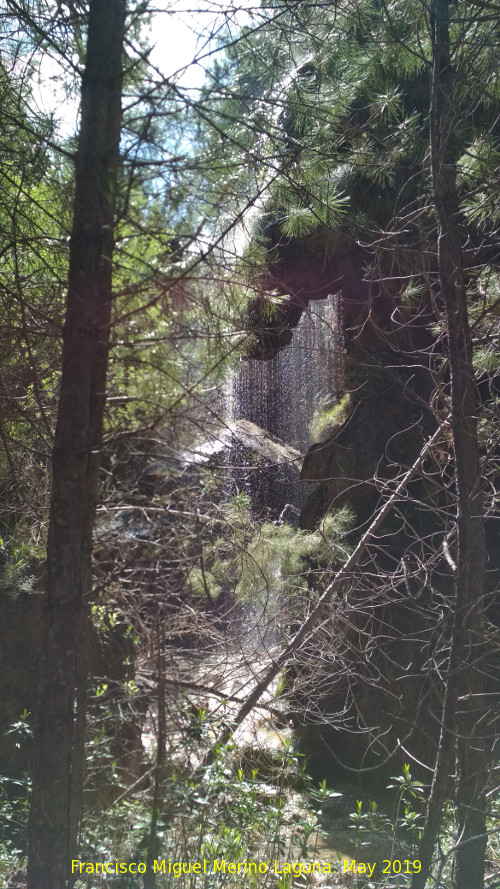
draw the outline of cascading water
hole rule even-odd
[[[332,406],[343,393],[343,371],[344,359],[340,294],[332,294],[326,300],[310,301],[293,333],[292,342],[268,361],[253,359],[244,361],[240,370],[228,383],[225,398],[227,424],[235,429],[235,441],[243,441],[247,448],[244,454],[236,448],[233,452],[233,463],[227,475],[232,493],[242,490],[247,492],[255,509],[265,512],[276,521],[286,520],[294,526],[298,525],[300,513],[310,493],[309,484],[300,480],[300,460],[311,444],[310,429],[315,413]],[[267,453],[264,459],[249,465],[248,454],[264,454],[263,447],[248,447],[246,430],[241,428],[246,422],[258,436],[277,439],[293,451],[292,455],[284,453],[275,459]]]
[[[343,342],[341,318],[341,300],[339,294],[332,294],[326,300],[310,302],[293,334],[292,342],[270,361],[247,360],[231,383],[230,404],[233,418],[247,419],[303,453],[309,448],[310,442],[309,430],[315,411],[329,406],[340,397],[343,391]]]

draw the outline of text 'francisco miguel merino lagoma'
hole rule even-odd
[[[265,874],[269,872],[278,874],[289,873],[332,873],[331,867],[328,863],[310,862],[290,863],[268,862],[244,861],[232,862],[225,859],[203,860],[195,862],[172,861],[172,859],[155,860],[152,867],[155,873],[169,874],[175,877],[180,877],[186,874],[212,874],[225,873],[242,875],[249,874]],[[72,860],[72,873],[87,874],[113,874],[124,873],[141,874],[147,872],[145,863],[129,862],[123,862],[116,859],[108,862],[86,862],[78,860]]]

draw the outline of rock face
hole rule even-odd
[[[392,479],[396,467],[410,464],[420,451],[424,438],[434,430],[436,421],[429,407],[434,380],[426,365],[425,351],[433,341],[429,326],[435,318],[424,298],[417,309],[404,306],[397,294],[402,284],[396,280],[385,283],[367,280],[365,269],[370,256],[340,233],[321,231],[308,238],[283,239],[277,225],[267,231],[274,259],[262,283],[263,292],[249,303],[248,326],[254,337],[248,355],[260,362],[269,363],[278,352],[285,356],[292,348],[303,313],[335,293],[336,317],[330,328],[330,363],[335,366],[334,382],[325,390],[312,369],[315,348],[303,356],[302,365],[293,366],[291,379],[281,381],[281,390],[298,388],[302,383],[301,377],[313,376],[319,392],[309,394],[320,408],[325,396],[330,396],[329,404],[349,392],[350,404],[348,414],[325,424],[322,435],[307,447],[301,472],[301,480],[321,482],[309,496],[301,516],[300,527],[312,531],[327,511],[349,505],[363,521],[379,499],[374,478]],[[279,414],[283,391],[271,392],[274,402],[260,422],[268,428],[268,417]],[[282,423],[274,432],[287,439]],[[259,408],[252,404],[251,420]]]
[[[309,395],[320,407],[326,396],[328,405],[346,393],[350,396],[350,412],[326,426],[322,435],[307,447],[301,473],[301,480],[321,482],[309,496],[301,516],[300,527],[312,531],[327,511],[349,505],[362,520],[371,513],[379,497],[373,481],[393,478],[397,467],[410,465],[420,451],[424,440],[435,428],[436,420],[428,405],[436,382],[429,371],[426,353],[434,339],[429,327],[436,319],[426,294],[421,292],[419,306],[405,306],[398,293],[404,285],[390,274],[383,280],[371,279],[367,269],[375,257],[343,233],[320,228],[312,236],[284,238],[277,221],[266,228],[264,237],[272,259],[261,281],[262,292],[249,302],[247,325],[252,335],[249,357],[268,365],[278,353],[283,355],[291,351],[304,312],[335,294],[336,315],[330,329],[330,363],[335,365],[334,381],[325,390],[312,370],[315,349],[303,357],[302,366],[293,366],[291,379],[281,381],[281,391],[273,392],[274,408],[270,405],[260,423],[269,429],[269,417],[279,414],[283,388],[295,389],[302,384],[301,377],[313,376],[318,391]],[[287,440],[287,433],[282,424],[271,431]],[[254,419],[256,408],[253,404],[248,419]]]
[[[325,410],[320,434],[305,453],[300,478],[309,485],[300,517],[300,528],[314,531],[326,513],[347,506],[354,512],[356,528],[366,527],[388,489],[417,456],[423,444],[436,427],[436,418],[429,405],[435,382],[427,366],[433,316],[424,299],[418,309],[405,307],[397,297],[398,281],[388,285],[365,280],[366,255],[339,235],[333,244],[326,244],[323,232],[323,255],[317,241],[290,239],[275,246],[276,260],[263,284],[263,294],[249,305],[249,326],[254,334],[253,357],[267,361],[274,350],[284,350],[306,307],[334,292],[339,294],[339,329],[332,347],[341,353],[343,390],[335,396],[348,395],[345,410]],[[402,503],[380,530],[379,544],[367,561],[367,573],[360,572],[332,610],[331,625],[295,663],[286,681],[299,711],[315,713],[313,721],[329,713],[320,734],[313,725],[296,728],[315,775],[324,778],[339,759],[351,767],[376,764],[404,736],[425,761],[432,759],[436,733],[432,722],[415,724],[416,705],[426,697],[426,711],[439,712],[440,704],[422,672],[427,655],[431,657],[428,610],[435,607],[431,596],[447,598],[452,586],[451,569],[444,558],[433,553],[433,540],[441,540],[436,514],[418,507],[430,499],[438,509],[440,496],[431,483],[417,479],[409,492],[408,503]],[[430,585],[415,567],[432,558],[435,578]],[[268,310],[269,292],[283,295],[274,314]],[[317,649],[326,652],[323,666],[318,666]],[[373,740],[383,727],[386,734],[380,744]],[[356,545],[360,532],[352,532],[350,543]]]
[[[313,444],[304,457],[300,478],[322,482],[310,497],[301,515],[301,527],[313,530],[326,511],[349,505],[360,519],[367,518],[376,506],[384,479],[395,478],[396,467],[407,467],[416,459],[425,439],[433,431],[435,422],[421,395],[415,392],[414,372],[401,368],[388,370],[368,357],[358,373],[358,383],[351,393],[349,414],[320,442]],[[366,378],[360,382],[361,370]]]
[[[406,329],[410,316],[397,298],[403,284],[388,271],[387,279],[382,285],[376,278],[370,279],[367,269],[373,262],[372,254],[344,235],[322,228],[311,236],[302,238],[284,238],[277,225],[266,230],[267,243],[273,258],[266,273],[257,283],[260,292],[249,301],[247,311],[247,328],[253,335],[248,351],[248,357],[266,361],[288,346],[303,313],[311,303],[325,300],[332,294],[340,294],[344,346],[355,361],[357,351],[376,349],[382,336],[396,334],[401,343],[407,334],[411,337],[430,320],[421,313],[417,323],[413,317],[410,331]]]

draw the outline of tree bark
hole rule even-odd
[[[433,197],[438,219],[438,262],[439,282],[446,313],[451,393],[451,413],[457,498],[457,531],[458,555],[455,585],[453,626],[437,760],[418,857],[422,865],[421,873],[413,875],[412,889],[424,889],[429,873],[433,851],[439,834],[443,805],[456,758],[456,844],[452,883],[453,889],[483,889],[486,847],[485,804],[487,762],[484,739],[479,728],[483,705],[483,685],[481,661],[484,656],[484,588],[485,566],[484,518],[477,427],[477,396],[475,388],[467,303],[467,293],[462,254],[454,136],[455,123],[453,106],[454,76],[450,47],[450,21],[449,0],[431,0],[433,63],[431,88],[430,137]]]
[[[52,487],[47,557],[46,615],[47,627],[41,674],[36,730],[36,750],[29,829],[28,889],[65,889],[69,871],[71,776],[75,687],[78,657],[90,598],[92,532],[96,503],[109,345],[114,227],[121,116],[122,62],[126,0],[91,0],[89,5],[87,51],[82,86],[81,122],[75,168],[75,192],[69,262],[67,303],[63,339],[62,373],[56,433],[52,457]]]
[[[158,821],[161,816],[163,801],[163,792],[166,755],[166,724],[165,691],[164,646],[164,635],[162,627],[162,616],[159,609],[157,620],[157,669],[158,673],[157,680],[157,745],[154,777],[150,833],[143,889],[156,889],[157,882],[154,868],[154,864],[159,852],[158,829]]]
[[[71,772],[70,820],[68,860],[74,859],[77,853],[80,827],[83,809],[83,797],[85,774],[85,752],[86,730],[88,701],[89,635],[90,626],[89,615],[85,615],[83,619],[83,631],[79,642],[78,661],[76,667],[76,678],[73,711],[74,715]],[[77,877],[76,873],[70,875],[68,886],[73,887]]]

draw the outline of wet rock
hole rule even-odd
[[[230,421],[208,440],[198,444],[190,451],[183,451],[183,458],[193,466],[217,469],[225,476],[224,497],[228,498],[243,491],[247,494],[255,511],[277,521],[285,520],[292,524],[297,524],[303,497],[300,480],[301,453],[249,420],[241,419]]]
[[[300,452],[274,437],[250,421],[242,419],[230,422],[229,427],[232,439],[246,448],[256,452],[271,463],[282,466],[294,466],[298,471],[302,461],[302,456]]]

